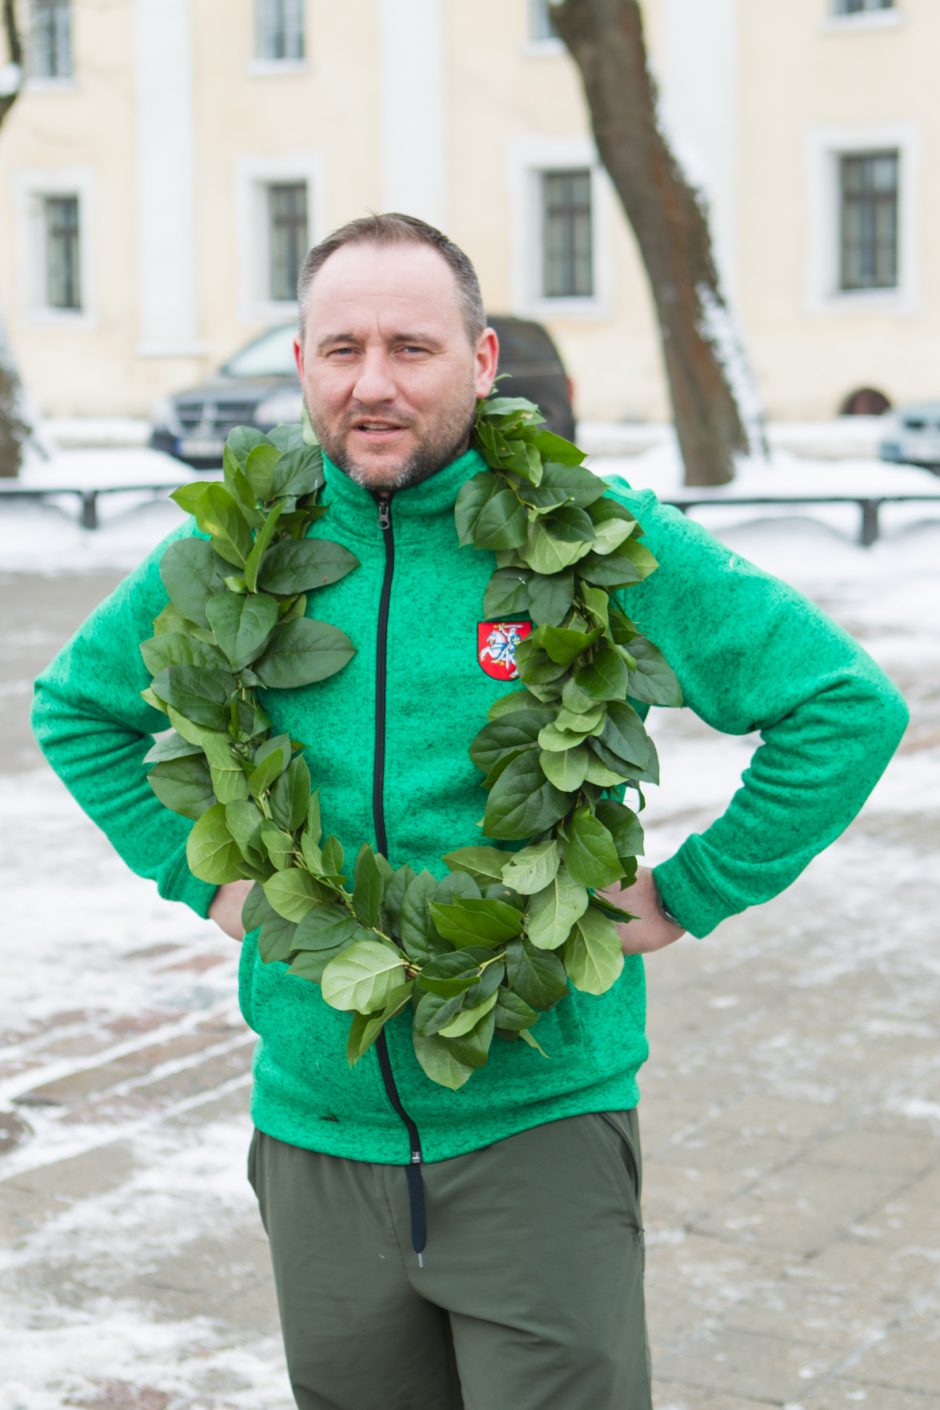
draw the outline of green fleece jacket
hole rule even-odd
[[[757,569],[653,496],[619,483],[611,490],[637,515],[660,568],[622,596],[626,611],[663,652],[678,676],[687,706],[721,732],[761,731],[762,741],[724,814],[654,870],[665,903],[695,937],[707,935],[722,919],[779,894],[852,820],[890,759],[908,720],[905,703],[891,682],[852,639],[795,591]],[[479,842],[485,795],[467,750],[492,701],[512,687],[486,673],[478,660],[478,627],[493,555],[458,545],[452,510],[460,485],[483,465],[470,451],[423,484],[397,493],[390,504],[394,553],[385,665],[384,812],[391,863],[444,874],[441,853]],[[101,604],[38,680],[34,718],[36,734],[52,766],[134,871],[154,879],[161,893],[205,915],[215,889],[191,876],[184,853],[190,822],[164,809],[148,787],[143,756],[166,719],[140,699],[149,679],[138,648],[167,599],[158,571],[164,543]],[[428,1081],[413,1056],[409,1011],[387,1025],[388,1048],[397,1088],[431,1162],[461,1154],[545,1121],[594,1110],[631,1108],[638,1100],[636,1073],[646,1057],[643,961],[629,956],[619,982],[602,997],[573,992],[540,1019],[536,1032],[547,1058],[523,1044],[494,1040],[489,1063],[456,1093]],[[325,1005],[317,985],[260,960],[255,934],[244,940],[239,983],[243,1017],[257,1033],[252,1114],[258,1128],[288,1143],[346,1157],[405,1164],[411,1155],[406,1128],[386,1094],[374,1049],[352,1069],[344,1056],[350,1017]],[[374,845],[378,621],[386,555],[375,499],[327,464],[327,514],[311,531],[346,545],[362,562],[348,577],[311,595],[308,612],[347,631],[358,651],[343,671],[322,683],[263,695],[274,729],[303,742],[327,826],[353,856],[364,839]],[[196,532],[192,520],[170,538]]]

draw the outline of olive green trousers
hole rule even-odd
[[[346,1160],[300,1149],[256,1131],[249,1155],[249,1173],[269,1239],[289,1375],[299,1410],[651,1410],[650,1384],[643,1297],[643,1239],[640,1212],[641,1165],[636,1114],[631,1111],[576,1116],[541,1125],[470,1154],[423,1166],[428,1238],[422,1267],[411,1247],[409,1202],[405,1167]]]

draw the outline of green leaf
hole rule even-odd
[[[507,852],[496,848],[467,846],[444,855],[442,859],[450,871],[464,872],[478,881],[502,880],[507,858]]]
[[[683,703],[683,696],[679,682],[657,648],[645,638],[638,636],[631,640],[629,650],[637,662],[636,669],[628,672],[627,691],[632,698],[641,702],[679,708]]]
[[[537,640],[551,660],[558,664],[566,666],[595,643],[601,634],[601,628],[594,628],[589,631],[583,631],[571,628],[546,626],[539,629]]]
[[[359,565],[359,560],[345,548],[329,540],[321,539],[288,540],[277,544],[266,555],[260,574],[260,585],[266,591],[278,594],[291,594],[310,591],[340,580]]]
[[[345,949],[326,966],[321,981],[321,989],[324,1000],[334,1008],[369,1013],[382,1007],[393,989],[402,983],[405,977],[403,956],[397,949],[377,941],[363,940]]]
[[[495,1030],[495,1020],[492,1012],[486,1012],[467,1033],[457,1036],[438,1035],[438,1040],[447,1042],[456,1060],[473,1068],[480,1068],[486,1064],[490,1047]]]
[[[363,925],[370,927],[377,926],[384,887],[383,877],[378,865],[375,854],[369,846],[363,843],[355,862],[353,904],[356,915]]]
[[[270,792],[270,803],[272,816],[276,822],[288,832],[296,831],[306,819],[310,795],[311,781],[308,765],[301,754],[297,754],[276,780]]]
[[[216,732],[227,731],[229,720],[229,701],[236,687],[235,681],[230,673],[214,668],[187,666],[169,666],[162,671],[153,679],[152,688],[155,694],[168,705],[194,723]]]
[[[510,713],[491,722],[482,728],[471,743],[469,751],[471,759],[484,774],[488,774],[496,764],[533,745],[542,727],[553,718],[553,711],[533,701],[531,696],[525,696],[529,703],[528,708]]]
[[[246,586],[251,593],[256,592],[258,585],[258,576],[265,553],[274,535],[283,507],[278,503],[264,519],[261,529],[257,532],[253,545],[246,561],[244,574]],[[242,473],[236,470],[236,475]]]
[[[584,737],[580,731],[567,730],[559,728],[557,724],[553,722],[546,725],[539,731],[538,742],[541,749],[551,752],[563,753],[576,748],[583,743]]]
[[[165,551],[160,561],[160,576],[172,604],[185,619],[199,625],[206,625],[206,605],[210,597],[224,590],[224,578],[227,571],[226,565],[209,543],[199,537],[174,541]]]
[[[580,570],[582,577],[591,583],[607,588],[623,587],[643,580],[659,565],[648,549],[633,538],[629,538],[616,549],[605,555],[593,552],[584,559]]]
[[[612,835],[615,847],[620,859],[642,856],[644,852],[644,840],[642,827],[636,814],[624,804],[613,800],[600,800],[595,806],[595,814]]]
[[[202,667],[218,667],[226,670],[228,664],[222,652],[215,646],[192,637],[181,631],[174,631],[156,635],[141,644],[140,651],[148,670],[154,676],[170,665],[190,665]]]
[[[542,750],[539,754],[540,767],[547,780],[556,788],[567,793],[577,792],[588,776],[591,765],[591,758],[586,746],[581,745],[559,752]]]
[[[589,752],[585,777],[585,781],[603,788],[610,788],[622,785],[626,782],[629,775],[623,768],[617,769],[609,767],[598,758]]]
[[[244,468],[249,453],[256,445],[267,445],[271,443],[267,436],[253,427],[242,425],[235,427],[229,434],[226,441],[226,446],[238,465]]]
[[[546,577],[536,574],[531,576],[528,586],[528,608],[533,620],[539,624],[560,625],[571,608],[574,597],[574,580],[571,570]]]
[[[528,939],[537,950],[554,950],[563,943],[575,921],[585,912],[590,899],[585,888],[574,879],[563,865],[546,887],[532,896],[529,903],[527,922]]]
[[[452,997],[475,986],[480,979],[482,962],[493,958],[491,951],[481,946],[466,949],[450,951],[437,955],[424,964],[417,978],[417,986],[423,991],[429,991],[445,997]]]
[[[325,875],[340,878],[342,873],[344,857],[342,845],[336,837],[331,835],[322,843],[322,852]]]
[[[223,448],[223,473],[224,483],[245,514],[250,526],[255,529],[262,529],[266,518],[258,509],[256,496],[243,470],[228,444]]]
[[[427,903],[437,892],[438,883],[431,873],[424,869],[406,887],[401,907],[400,926],[400,937],[404,948],[409,957],[420,962],[428,957],[431,926]]]
[[[543,1011],[551,1007],[568,992],[567,979],[561,962],[556,954],[535,948],[527,939],[513,939],[507,947],[506,960],[509,986],[526,1004],[535,1009]]]
[[[291,688],[323,680],[341,670],[355,652],[355,648],[344,632],[326,623],[305,618],[281,624],[275,631],[268,649],[255,668],[262,685],[271,688]]]
[[[541,710],[541,705],[531,693],[524,689],[515,689],[509,694],[499,698],[488,708],[488,719],[493,722],[508,715],[527,710]],[[550,712],[546,712],[546,717],[550,719]]]
[[[455,507],[455,521],[460,541],[464,547],[473,543],[473,531],[480,514],[491,497],[498,488],[497,478],[488,469],[478,473],[464,483],[458,495]]]
[[[560,860],[557,845],[554,840],[548,839],[523,848],[511,856],[507,863],[503,852],[504,863],[502,877],[504,883],[522,895],[531,895],[545,888],[553,879],[557,872]]]
[[[194,511],[196,522],[203,531],[211,535],[215,552],[227,562],[242,568],[245,563],[252,546],[250,527],[241,508],[223,484],[209,483],[199,498]]]
[[[276,913],[270,906],[265,897],[261,885],[256,883],[248,894],[243,905],[241,918],[246,933],[256,930],[266,921],[276,917]]]
[[[531,635],[522,641],[516,648],[515,661],[520,677],[531,693],[541,700],[540,687],[554,684],[567,674],[567,667],[552,661]],[[558,687],[551,693],[557,697]]]
[[[583,738],[601,732],[606,718],[606,704],[600,701],[587,710],[577,713],[563,707],[557,714],[554,723],[560,735],[573,734]]]
[[[473,1074],[474,1068],[458,1061],[452,1052],[448,1042],[437,1035],[424,1037],[415,1031],[413,1035],[413,1044],[416,1057],[426,1076],[432,1081],[453,1090],[458,1090]]]
[[[579,507],[584,508],[602,497],[607,491],[607,483],[582,466],[568,465],[563,462],[554,460],[544,466],[541,488],[563,492],[566,498]]]
[[[495,1007],[498,995],[494,992],[479,1003],[463,1009],[457,1014],[444,1026],[437,1030],[444,1037],[452,1038],[465,1036]]]
[[[247,799],[249,792],[242,759],[224,736],[206,738],[204,746],[210,770],[212,783],[216,796],[221,803],[228,804],[238,800]]]
[[[205,492],[213,481],[195,481],[183,485],[171,492],[170,497],[181,509],[186,514],[195,516],[197,510]]]
[[[285,871],[292,867],[294,862],[294,846],[292,836],[278,827],[276,823],[270,820],[265,820],[261,826],[260,835],[263,848],[277,871]]]
[[[278,620],[278,605],[274,598],[265,595],[252,593],[241,596],[226,592],[211,597],[206,606],[207,619],[233,670],[239,671],[253,661],[263,648]]]
[[[628,765],[644,770],[649,760],[651,743],[639,714],[624,700],[609,703],[606,723],[599,740],[617,759]]]
[[[431,918],[439,934],[460,948],[465,948],[478,945],[497,946],[521,932],[523,922],[522,913],[514,907],[496,899],[469,899],[447,903],[431,901],[429,905]]]
[[[179,758],[197,756],[201,753],[200,746],[186,740],[175,731],[170,731],[158,737],[151,748],[144,757],[144,762],[150,764],[160,763]]]
[[[285,870],[279,870],[263,884],[266,898],[277,913],[290,921],[300,921],[314,905],[324,901],[333,901],[333,894],[302,869],[295,867]]]
[[[274,470],[281,458],[281,451],[266,439],[262,437],[252,445],[245,448],[244,465],[246,477],[257,500],[268,502],[273,496],[273,486]],[[233,444],[234,433],[228,440],[229,445]]]
[[[495,1028],[514,1032],[519,1032],[532,1026],[538,1020],[538,1012],[525,1002],[509,988],[503,986],[498,990],[497,1001],[494,1011]]]
[[[148,781],[154,792],[164,806],[181,815],[196,820],[216,802],[208,767],[201,754],[191,755],[169,759],[155,765],[148,774]]]
[[[322,852],[319,846],[313,841],[311,833],[305,829],[300,841],[302,857],[310,873],[318,877],[326,874]]]
[[[538,750],[530,749],[511,760],[490,789],[483,822],[483,830],[489,836],[501,839],[526,839],[556,823],[568,810],[569,798],[546,780],[539,762]]]
[[[622,873],[621,866],[611,833],[586,806],[575,811],[567,828],[566,864],[572,879],[584,886],[599,889],[611,884],[619,879]]]
[[[520,554],[529,567],[539,574],[551,575],[568,568],[591,551],[591,544],[563,539],[540,519],[534,525],[530,524],[525,545]]]
[[[359,940],[372,939],[367,933],[338,901],[331,904],[318,905],[311,909],[298,924],[293,946],[298,950],[317,951],[333,950]]]
[[[226,826],[224,805],[219,803],[212,806],[199,817],[188,836],[186,854],[190,871],[199,879],[220,885],[239,879],[243,876],[241,855]]]
[[[597,995],[604,993],[615,983],[623,968],[623,956],[615,923],[590,906],[575,925],[562,956],[566,971],[573,985],[579,990]]]
[[[293,937],[296,929],[295,925],[274,913],[263,921],[258,939],[258,948],[264,963],[285,962],[289,959],[293,946]]]
[[[475,515],[467,521],[472,543],[477,549],[501,550],[518,548],[525,542],[528,521],[525,509],[513,492],[507,488],[495,488],[495,492],[491,494]]]
[[[485,618],[497,620],[510,616],[527,613],[528,607],[527,583],[530,575],[524,568],[510,567],[495,570],[490,579],[484,595],[483,613]]]
[[[323,485],[324,481],[322,453],[319,447],[304,446],[285,452],[273,468],[273,495],[279,498],[299,497],[313,493]]]
[[[341,945],[336,947],[312,950],[299,950],[292,944],[291,950],[292,958],[290,969],[291,974],[309,981],[320,983],[326,968],[330,962],[344,952],[345,947]]]
[[[382,902],[382,909],[380,918],[383,922],[381,928],[391,935],[400,935],[402,905],[407,887],[416,876],[410,865],[406,864],[393,872],[391,879],[386,882]]]
[[[234,800],[225,804],[226,827],[244,856],[251,852],[265,853],[260,830],[265,820],[263,815],[254,803],[244,800]],[[260,888],[255,888],[261,895]]]
[[[577,668],[574,675],[575,683],[582,692],[597,701],[622,701],[627,691],[628,683],[627,668],[617,649],[611,646],[602,646],[596,653],[593,660]]]
[[[387,1022],[407,1005],[413,990],[413,984],[408,982],[394,988],[389,992],[384,1007],[377,1013],[368,1015],[354,1014],[351,1022],[347,1045],[347,1059],[352,1066],[365,1054],[379,1035]]]

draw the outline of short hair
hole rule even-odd
[[[375,213],[351,221],[334,231],[307,253],[298,276],[299,329],[301,340],[304,338],[309,290],[316,275],[328,258],[344,245],[359,244],[385,247],[404,243],[425,244],[436,250],[451,268],[457,284],[466,331],[471,344],[475,344],[487,324],[478,277],[469,257],[442,232],[419,218],[395,212]]]

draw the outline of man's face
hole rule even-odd
[[[495,374],[498,348],[495,333],[487,328],[474,346],[468,338],[455,276],[443,257],[430,246],[410,242],[388,246],[357,244],[342,247],[327,259],[310,286],[304,338],[295,342],[295,355],[306,407],[319,441],[328,457],[358,483],[372,490],[401,488],[429,478],[467,448],[476,399],[489,394]]]

